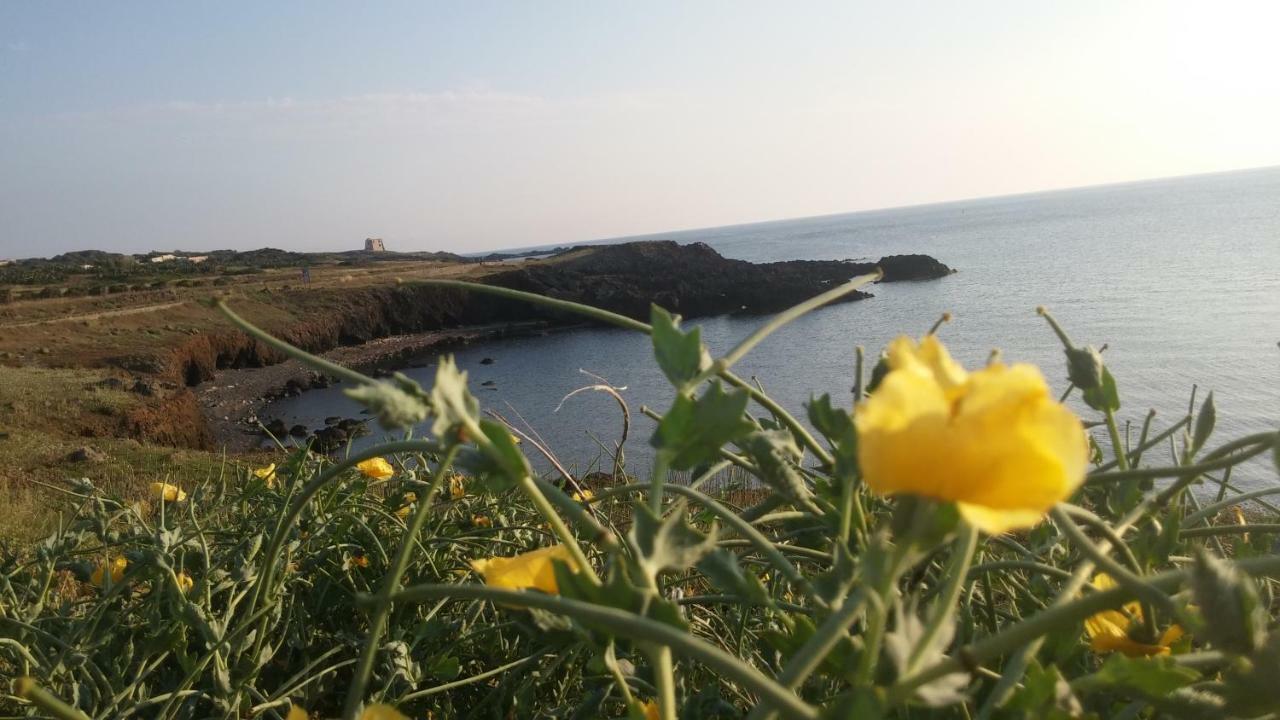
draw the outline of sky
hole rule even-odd
[[[384,238],[389,249],[470,251],[551,244],[1280,164],[1280,2],[1028,2],[606,2],[83,2],[0,0],[0,258],[41,256],[88,248],[131,252],[271,247],[299,250],[356,249],[369,236]]]

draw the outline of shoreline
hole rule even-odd
[[[193,388],[199,409],[218,449],[238,453],[250,452],[260,447],[264,440],[259,424],[260,416],[277,400],[331,384],[329,379],[295,359],[257,367],[218,369],[212,379]],[[541,321],[490,324],[389,336],[354,345],[342,346],[317,354],[328,360],[361,371],[373,370],[374,377],[395,366],[412,363],[414,358],[446,351],[453,348],[505,338],[547,333],[572,328]]]

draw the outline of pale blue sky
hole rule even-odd
[[[1274,2],[672,3],[340,3],[0,2],[0,257],[47,255],[72,249],[353,248],[366,236],[383,236],[393,249],[473,250],[564,242],[1135,179],[1280,164],[1279,10]]]

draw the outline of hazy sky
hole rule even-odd
[[[472,250],[555,243],[1144,178],[1280,164],[1280,2],[1037,2],[895,3],[337,2],[75,2],[0,0],[0,257],[47,255],[72,249],[355,248],[368,236],[382,236],[392,249]]]

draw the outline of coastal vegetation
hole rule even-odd
[[[413,291],[490,297],[506,306],[615,325],[651,336],[653,358],[675,392],[669,408],[652,414],[653,467],[631,468],[618,456],[611,472],[583,479],[566,471],[535,475],[525,453],[555,453],[481,410],[463,371],[444,359],[430,388],[399,375],[381,380],[319,357],[231,297],[217,307],[261,349],[339,379],[395,439],[357,452],[329,456],[307,449],[220,462],[207,475],[181,474],[123,492],[85,478],[61,484],[58,525],[39,542],[12,546],[0,558],[0,672],[20,679],[0,702],[8,712],[60,717],[236,717],[859,718],[1275,717],[1280,704],[1280,650],[1276,486],[1243,492],[1231,478],[1242,462],[1280,466],[1280,432],[1220,440],[1213,394],[1191,400],[1185,417],[1159,427],[1151,415],[1124,423],[1123,386],[1093,347],[1077,343],[1045,308],[1039,311],[1065,350],[1061,367],[1038,369],[993,357],[985,367],[964,369],[946,352],[944,317],[855,365],[852,399],[812,397],[799,419],[733,368],[779,326],[875,281],[877,272],[839,282],[768,319],[727,353],[715,358],[677,316],[654,304],[645,319],[501,284],[424,277]],[[1042,372],[1064,375],[1089,412],[1080,418],[1050,393]],[[710,484],[730,468],[743,482],[734,489]]]

